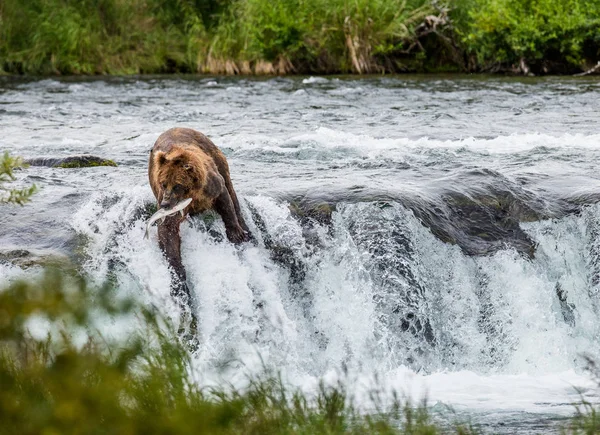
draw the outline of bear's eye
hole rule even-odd
[[[186,192],[186,188],[182,185],[180,184],[178,184],[174,186],[173,191],[178,194],[182,194]]]
[[[161,185],[161,186],[164,190],[165,188],[166,190],[167,184],[163,182]]]

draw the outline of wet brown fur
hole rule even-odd
[[[173,128],[162,134],[157,140],[151,152],[149,163],[149,178],[151,187],[159,205],[168,199],[171,206],[184,199],[192,197],[193,201],[185,210],[186,214],[194,215],[214,208],[222,217],[228,232],[228,238],[236,244],[248,240],[248,231],[242,216],[236,194],[231,181],[227,160],[221,151],[203,134],[191,129],[183,128]],[[185,191],[178,192],[174,188],[179,184]]]

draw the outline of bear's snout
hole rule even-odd
[[[172,204],[171,201],[167,201],[163,200],[160,204],[160,208],[163,209],[168,209],[172,208]]]
[[[173,207],[176,203],[174,196],[171,191],[167,190],[163,193],[163,195],[162,199],[160,203],[160,208],[165,209],[169,209]]]

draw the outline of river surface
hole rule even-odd
[[[92,154],[115,160],[119,166],[76,169],[30,167],[17,173],[16,187],[34,183],[41,189],[26,207],[2,206],[0,217],[0,251],[26,249],[39,254],[56,253],[75,257],[91,280],[115,279],[121,291],[134,293],[176,319],[176,306],[169,299],[169,272],[157,244],[156,228],[143,238],[149,205],[155,202],[147,181],[147,157],[155,139],[170,126],[187,126],[204,132],[225,152],[249,227],[259,242],[237,248],[224,241],[221,221],[195,218],[182,225],[182,252],[200,320],[201,347],[193,359],[199,378],[223,377],[234,384],[265,365],[280,371],[289,383],[310,390],[322,377],[331,382],[347,376],[364,392],[377,383],[418,400],[427,395],[429,405],[443,413],[447,406],[491,433],[549,433],[557,430],[582,396],[597,403],[599,394],[584,369],[583,354],[600,355],[600,171],[600,81],[596,78],[519,79],[457,76],[397,76],[358,79],[309,77],[262,79],[177,77],[23,80],[0,78],[0,150],[28,158]],[[40,272],[0,261],[0,283]]]

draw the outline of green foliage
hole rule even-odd
[[[261,0],[243,0],[236,3],[235,8],[237,10],[241,28],[246,37],[244,45],[250,55],[272,61],[279,56],[292,56],[302,48],[304,38],[309,29],[306,20],[306,8],[299,8],[301,0],[280,0],[272,2]],[[302,2],[303,7],[307,4]]]
[[[149,4],[150,12],[165,26],[175,26],[183,29],[199,25],[208,28],[214,27],[219,21],[220,15],[231,5],[231,0],[149,0]]]
[[[269,375],[249,380],[249,385],[241,391],[228,387],[201,388],[190,376],[190,358],[167,322],[131,299],[121,297],[109,286],[91,287],[74,272],[48,270],[39,280],[15,282],[0,293],[0,433],[113,433],[242,434],[435,434],[443,432],[431,420],[425,405],[415,408],[398,400],[390,407],[382,407],[374,400],[375,412],[363,416],[354,406],[344,384],[329,387],[322,384],[314,397],[291,390],[277,377]],[[111,338],[103,335],[94,327],[97,323],[135,322],[134,333],[124,334],[127,338]],[[455,428],[456,433],[475,433],[471,429]]]
[[[292,64],[302,69],[319,70],[369,72],[380,69],[376,60],[377,55],[387,55],[406,47],[415,41],[415,29],[425,16],[435,11],[430,2],[423,0],[357,0],[353,1],[341,0],[236,0],[232,7],[232,20],[236,26],[233,32],[229,22],[225,20],[218,32],[222,40],[236,35],[242,43],[225,45],[221,51],[216,50],[216,55],[241,57],[251,61],[267,60],[272,62],[282,59],[290,60]]]
[[[91,161],[77,160],[73,160],[61,163],[55,167],[61,168],[76,168],[93,167],[108,166],[115,167],[118,165],[114,161],[109,159],[103,160],[95,160]]]
[[[543,60],[550,62],[562,62],[575,67],[581,67],[586,59],[594,60],[600,57],[600,3],[596,0],[464,0],[456,0],[456,12],[459,23],[459,31],[466,50],[476,55],[478,63],[484,67],[495,64],[517,64],[521,59],[534,64]]]
[[[9,72],[44,74],[86,74],[164,72],[171,70],[188,70],[196,63],[198,52],[190,56],[188,48],[193,48],[203,31],[201,23],[186,15],[185,22],[180,23],[170,16],[175,22],[169,23],[162,22],[150,12],[162,13],[163,9],[158,6],[151,7],[143,0],[29,0],[25,2],[18,0],[4,0],[0,6],[0,67]]]
[[[3,0],[0,4],[0,72],[26,74],[125,74],[186,72],[283,74],[288,73],[390,72],[409,70],[506,70],[541,73],[580,71],[600,61],[600,0],[215,0]]]
[[[415,42],[415,28],[433,8],[429,0],[273,0],[28,0],[5,0],[0,6],[0,68],[11,73],[56,74],[109,74],[186,71],[191,72],[218,69],[215,59],[233,62],[284,62],[277,72],[289,72],[299,68],[327,71],[349,71],[368,72],[382,69],[376,58],[403,49]],[[232,71],[240,71],[237,65]]]
[[[3,156],[0,160],[0,204],[7,203],[13,203],[21,205],[29,201],[31,197],[36,191],[37,187],[33,185],[27,188],[19,189],[10,189],[3,184],[15,180],[14,170],[25,166],[22,160],[23,159],[10,157],[7,151]]]

